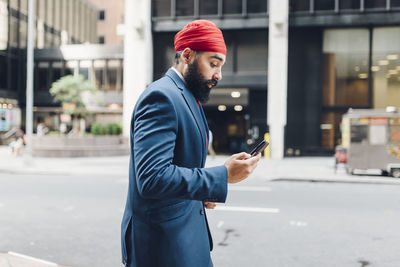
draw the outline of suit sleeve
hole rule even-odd
[[[140,194],[145,198],[159,199],[170,198],[179,198],[206,201],[225,202],[227,194],[227,170],[225,166],[220,166],[209,168],[188,168],[177,166],[172,164],[174,156],[175,143],[178,127],[177,115],[171,100],[165,93],[158,91],[153,91],[138,103],[131,126],[133,127],[133,151],[135,160],[136,178],[137,186]]]

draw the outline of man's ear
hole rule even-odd
[[[182,53],[183,61],[186,64],[190,64],[192,60],[192,58],[194,55],[194,51],[189,48],[185,48]]]

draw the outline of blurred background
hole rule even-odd
[[[200,18],[212,19],[223,31],[229,52],[223,71],[223,79],[215,90],[205,108],[210,127],[214,134],[214,148],[217,153],[231,153],[246,149],[269,130],[267,105],[269,94],[268,77],[269,17],[268,0],[152,0],[149,12],[126,8],[123,0],[113,2],[97,0],[35,0],[34,77],[34,131],[39,121],[43,121],[51,132],[60,130],[62,106],[49,92],[53,82],[67,75],[81,75],[96,85],[104,101],[100,104],[90,106],[86,119],[86,132],[96,122],[122,124],[124,97],[129,98],[132,91],[140,91],[145,89],[124,83],[124,74],[132,70],[124,70],[124,55],[129,56],[134,47],[124,47],[125,22],[130,16],[134,21],[139,15],[144,31],[150,31],[150,38],[135,39],[147,46],[145,63],[135,59],[135,64],[150,70],[148,82],[160,78],[171,65],[174,54],[173,37],[187,22]],[[287,156],[304,155],[330,155],[341,141],[340,123],[342,115],[350,108],[362,108],[373,109],[399,105],[400,68],[399,64],[400,30],[400,2],[396,0],[291,0],[288,4],[288,36],[287,81],[286,116],[283,153]],[[14,127],[25,127],[27,21],[28,0],[1,0],[0,5],[1,36],[0,43],[0,98],[2,119],[0,129],[3,134]],[[69,128],[71,123],[66,118]]]
[[[384,176],[400,176],[400,0],[55,0],[0,0],[0,266],[54,266],[53,261],[67,266],[120,266],[119,226],[127,192],[130,118],[136,100],[148,84],[164,75],[174,60],[174,35],[189,22],[196,19],[207,19],[216,23],[223,32],[228,51],[222,79],[212,91],[210,101],[203,106],[213,135],[213,150],[207,166],[221,164],[232,153],[249,150],[264,137],[272,143],[253,176],[241,186],[232,186],[227,205],[208,214],[216,246],[212,255],[217,266],[400,266],[397,249],[400,244],[398,225],[400,219],[398,187],[400,180]],[[28,68],[28,1],[33,14],[33,66]],[[19,253],[46,260],[20,265],[11,263],[22,259]],[[31,70],[34,83],[26,83]],[[33,98],[32,107],[27,99]]]

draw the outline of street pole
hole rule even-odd
[[[27,50],[27,70],[26,93],[26,150],[27,154],[30,158],[33,156],[32,147],[33,121],[33,60],[34,54],[33,56],[34,42],[34,20],[35,22],[34,13],[34,0],[28,0],[28,27]]]
[[[268,68],[268,109],[267,113],[269,130],[271,143],[270,146],[272,159],[282,159],[284,156],[284,140],[287,115],[287,84],[288,62],[288,20],[289,0],[269,0],[269,23]]]

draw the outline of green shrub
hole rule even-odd
[[[101,129],[103,128],[101,124],[97,123],[94,123],[91,127],[91,134],[94,135],[102,135],[103,130]]]
[[[98,123],[94,123],[91,128],[91,134],[94,135],[120,135],[122,132],[122,126],[116,123],[111,123],[104,125],[102,125]]]

